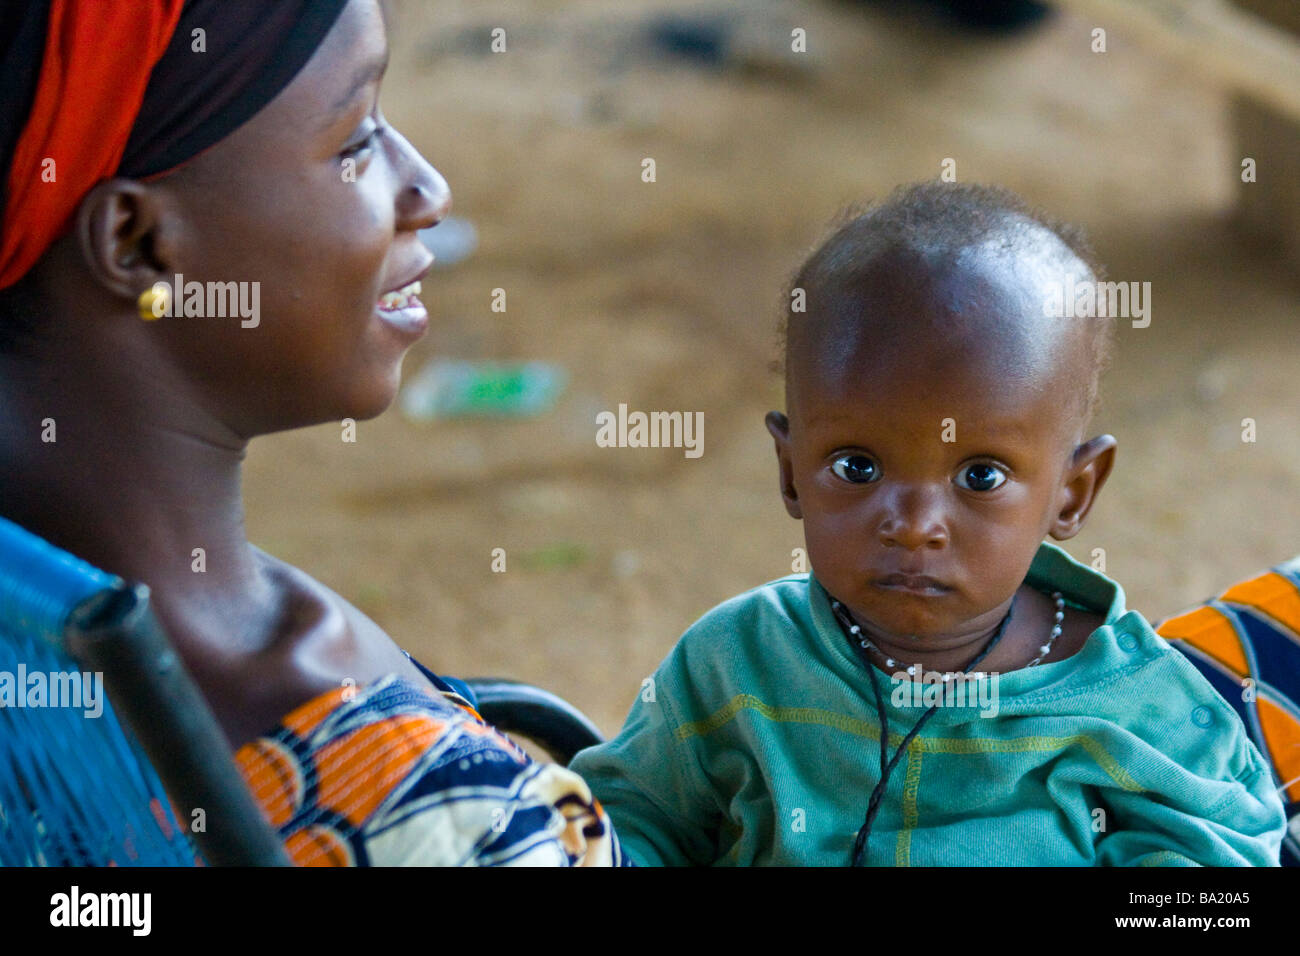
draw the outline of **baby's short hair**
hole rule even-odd
[[[899,249],[925,250],[956,255],[959,251],[994,241],[1008,250],[1020,243],[1041,241],[1034,226],[1051,233],[1092,272],[1092,280],[1102,281],[1105,272],[1081,228],[1059,220],[1030,205],[1008,189],[987,185],[947,183],[938,180],[902,185],[880,202],[849,207],[833,224],[830,236],[806,259],[786,288],[779,333],[780,360],[775,367],[785,372],[791,322],[798,321],[801,314],[792,304],[810,299],[814,290],[832,295],[857,285],[878,256]],[[1094,323],[1090,344],[1092,367],[1087,391],[1080,402],[1085,422],[1091,418],[1099,402],[1099,379],[1111,356],[1115,322],[1103,317]]]

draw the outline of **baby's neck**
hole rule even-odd
[[[914,665],[913,680],[922,681],[928,672],[957,673],[971,669],[987,673],[1002,673],[1022,669],[1038,656],[1051,635],[1056,607],[1051,597],[1023,583],[1016,595],[1012,616],[1001,637],[985,657],[972,668],[971,664],[988,646],[996,631],[997,625],[986,631],[976,633],[961,643],[935,648],[915,642],[892,640],[886,636],[868,635],[878,652],[870,655],[877,668],[891,675],[901,672]],[[1083,641],[1078,639],[1081,621],[1071,622],[1071,616],[1079,617],[1083,614],[1066,608],[1063,636],[1054,643],[1051,653],[1043,657],[1042,662],[1056,661],[1077,652]],[[1094,627],[1087,627],[1081,636],[1084,640]],[[894,667],[887,666],[886,658],[894,660]],[[1064,641],[1066,633],[1073,635],[1072,640]],[[1097,616],[1088,614],[1089,623]]]

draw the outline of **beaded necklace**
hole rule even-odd
[[[866,848],[872,825],[877,814],[890,776],[902,755],[927,721],[937,710],[939,703],[931,705],[901,742],[892,759],[888,758],[888,720],[880,690],[876,669],[868,654],[870,650],[884,658],[887,667],[899,666],[898,662],[884,654],[862,634],[862,630],[841,602],[831,597],[832,611],[855,651],[865,664],[871,679],[880,723],[881,777],[870,797],[865,820],[855,839],[851,866],[866,866]],[[1038,655],[1025,666],[1036,666],[1049,652],[1062,631],[1064,612],[1064,597],[1059,591],[1051,594],[1056,605],[1053,627],[1048,642],[1040,646]],[[1011,619],[1017,598],[1013,597],[1008,611],[981,652],[968,664],[962,673],[968,673],[989,654],[1001,639]],[[907,674],[914,676],[920,671],[916,663],[906,666]],[[946,682],[953,675],[947,672],[942,678]]]

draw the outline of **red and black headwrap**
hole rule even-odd
[[[0,290],[18,281],[69,226],[82,197],[99,181],[117,175],[141,179],[166,173],[220,141],[257,113],[291,82],[326,36],[348,0],[29,0],[5,5],[0,14],[0,152]]]

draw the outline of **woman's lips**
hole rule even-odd
[[[928,596],[936,596],[950,592],[950,588],[935,579],[921,575],[907,575],[895,573],[874,579],[871,583],[877,587],[889,590]]]
[[[421,283],[417,280],[393,292],[385,293],[376,304],[376,311],[382,320],[403,332],[417,336],[425,330],[428,324],[428,314],[426,308],[417,296],[422,290]]]

